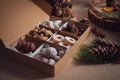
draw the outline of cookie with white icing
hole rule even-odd
[[[58,43],[64,40],[64,36],[57,34],[58,35],[54,35],[52,39],[54,43]]]
[[[68,45],[72,45],[77,41],[75,39],[68,36],[66,36],[64,40],[64,43]]]

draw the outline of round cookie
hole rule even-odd
[[[53,65],[56,63],[54,59],[49,59],[48,64]]]
[[[57,56],[57,50],[53,47],[48,47],[46,50],[46,56],[51,57]]]
[[[54,35],[52,39],[54,43],[58,43],[64,40],[64,36],[57,34],[58,35]]]
[[[64,44],[71,45],[72,45],[77,41],[75,39],[70,37],[66,36],[64,40]]]
[[[66,48],[70,48],[72,46],[64,43],[65,42],[60,42],[59,45],[65,47]]]

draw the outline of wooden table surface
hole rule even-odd
[[[0,46],[0,80],[120,80],[120,64],[113,64],[107,63],[109,64],[80,64],[78,65],[74,64],[73,58],[72,56],[64,67],[59,73],[59,74],[54,77],[49,77],[39,72],[25,66],[21,64],[14,61],[10,60],[3,56],[1,54],[4,54],[4,49],[1,44]],[[17,26],[17,23],[19,27],[26,26],[27,28],[31,27],[37,23],[42,17],[43,16],[39,15],[41,12],[39,6],[30,0],[18,0],[20,1],[12,0],[2,0],[0,3],[0,27],[1,31],[3,29],[5,34],[2,33],[2,31],[0,34],[4,34],[0,36],[1,39],[1,36],[6,37],[6,36],[10,37],[6,34],[9,34],[9,29],[12,26],[16,26],[16,30],[17,28],[16,24]],[[89,6],[89,0],[72,0],[73,6],[73,12],[76,17],[77,15],[77,20],[87,17],[87,10]],[[115,41],[120,44],[120,32],[114,32],[102,29],[98,27],[97,27],[99,31],[100,31],[105,34],[106,34],[106,39],[111,39],[109,40]],[[15,31],[17,33],[14,29],[10,29],[13,33],[9,36],[15,35],[14,32]],[[88,41],[92,38],[91,34],[87,40]],[[5,42],[9,41],[8,39],[7,37]],[[6,27],[6,29],[5,29],[2,27]],[[10,42],[13,40],[12,38],[10,41]],[[20,33],[16,34],[19,35],[20,35]],[[90,24],[93,26],[96,26],[94,25]],[[26,29],[25,32],[27,32]],[[15,16],[17,17],[12,17]],[[23,32],[22,34],[24,34]]]

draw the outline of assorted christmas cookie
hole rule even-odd
[[[72,45],[77,41],[75,39],[70,37],[66,36],[64,40],[64,43],[68,45]]]
[[[50,19],[47,21],[42,23],[41,25],[44,26],[49,27],[55,29],[60,29],[60,28],[62,24],[62,20],[54,20]]]
[[[69,45],[63,42],[59,42],[59,45],[64,47],[68,49],[72,46],[70,45]]]
[[[82,35],[82,34],[85,30],[85,29],[79,26],[76,26],[75,23],[71,22],[68,22],[67,26],[64,28],[63,29],[64,31],[72,33],[77,35],[78,36]]]
[[[58,45],[58,43],[63,41],[64,40],[64,36],[57,34],[58,35],[54,35],[52,38],[52,42],[57,43]]]
[[[35,43],[26,41],[27,40],[22,40],[20,39],[17,43],[17,45],[15,47],[19,52],[27,54],[30,52],[31,52],[35,51],[37,47],[36,47]]]
[[[47,38],[50,38],[53,34],[53,32],[52,31],[47,29],[43,27],[42,28],[38,28],[29,32],[29,35],[35,38],[42,39],[40,40],[45,40],[45,41],[49,39]]]
[[[68,49],[74,44],[75,44],[76,40],[76,39],[73,38],[68,36],[64,36],[60,34],[55,34],[57,35],[53,35],[51,40],[49,41],[51,42],[58,45],[62,46]]]
[[[53,65],[57,62],[63,57],[65,53],[65,49],[60,49],[57,47],[53,47],[47,44],[44,45],[44,46],[37,55],[34,56],[34,58],[38,60],[48,64]]]

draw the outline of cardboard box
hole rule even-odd
[[[8,57],[12,59],[25,65],[34,69],[36,69],[36,70],[49,75],[50,76],[55,76],[62,68],[66,63],[71,56],[71,55],[75,54],[81,43],[86,39],[89,34],[90,30],[90,28],[89,26],[86,30],[80,37],[77,41],[70,49],[70,50],[67,51],[67,53],[65,53],[65,55],[53,66],[37,60],[31,57],[27,56],[23,54],[21,54],[8,48],[6,48],[8,51],[9,52],[5,55]]]
[[[6,45],[6,49],[7,53],[6,51],[5,56],[13,60],[23,64],[31,68],[41,72],[50,76],[55,76],[63,67],[71,56],[71,55],[75,54],[80,45],[88,36],[90,32],[90,27],[84,27],[86,28],[85,32],[81,35],[77,41],[63,57],[53,66],[37,60],[31,57],[27,56],[23,54],[21,54],[15,51],[8,48],[7,47],[8,45],[12,45],[18,41],[16,40],[25,35],[25,33],[29,32],[29,30],[33,30],[33,26],[28,25],[30,26],[28,27],[27,25],[27,29],[25,26],[26,25],[22,26],[21,25],[21,30],[19,26],[19,29],[15,29],[15,32],[12,31],[14,31],[14,27],[12,26],[8,27],[11,28],[10,31],[7,28],[3,30],[7,30],[8,30],[7,38],[8,36],[7,40],[6,37],[1,34],[0,37],[2,38],[3,42],[5,42],[4,44]],[[40,9],[41,17],[42,17],[40,21],[43,22],[47,19],[50,18],[48,17],[50,16],[45,13]],[[67,35],[71,35],[71,34],[64,32],[63,33]],[[17,24],[18,23],[19,25],[19,23],[18,21],[16,24],[15,27]],[[19,34],[15,34],[18,32],[19,32]],[[62,31],[58,31],[58,33],[60,32]],[[3,34],[6,32],[3,31],[2,32],[5,32]],[[14,36],[11,35],[14,34]],[[30,24],[33,25],[32,23]],[[28,31],[26,31],[27,30],[28,28]],[[24,16],[26,16],[25,14]],[[32,20],[30,21],[32,22]],[[76,21],[75,23],[77,23]],[[24,29],[25,27],[25,30]],[[44,41],[43,42],[44,44]]]

